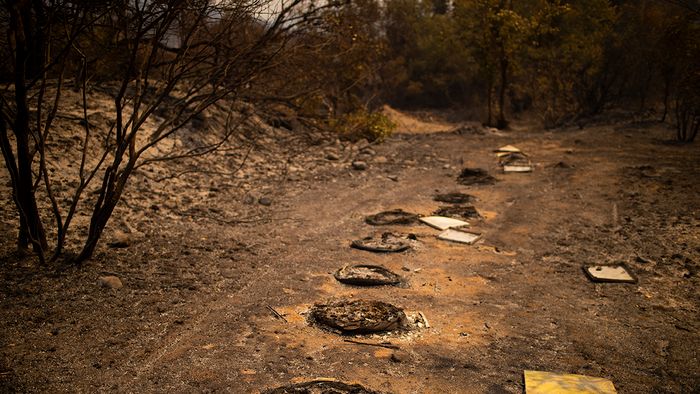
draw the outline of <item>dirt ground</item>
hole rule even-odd
[[[655,123],[623,121],[578,129],[547,131],[528,125],[509,131],[398,133],[383,143],[367,146],[324,139],[281,144],[284,149],[250,162],[240,176],[197,173],[161,181],[155,173],[137,173],[94,258],[81,267],[38,268],[33,260],[14,255],[15,215],[10,199],[6,173],[2,171],[0,217],[0,392],[218,392],[249,393],[321,377],[356,383],[385,393],[522,393],[524,369],[599,376],[612,380],[619,393],[700,393],[700,296],[698,292],[700,259],[700,145],[671,144],[672,131]],[[359,342],[390,342],[396,349],[346,342],[348,338],[308,325],[305,314],[314,303],[344,298],[385,301],[425,316],[430,327],[410,332],[349,338]],[[364,224],[364,216],[395,207],[427,216],[443,204],[433,201],[434,194],[457,191],[473,194],[483,219],[472,223],[484,238],[472,247],[436,240],[437,231],[424,225],[375,227]],[[332,275],[339,267],[355,263],[381,264],[408,279],[408,287],[359,288],[338,283]],[[348,247],[353,240],[388,230],[416,234],[419,244],[412,251],[380,255]],[[625,262],[639,280],[636,284],[593,284],[583,273],[582,264]],[[511,143],[529,154],[536,167],[530,174],[502,174],[492,150]],[[483,167],[499,180],[493,185],[461,186],[455,180],[463,167]],[[118,275],[125,287],[115,291],[98,285],[99,276]],[[119,231],[128,233],[128,248],[108,247]],[[369,164],[367,170],[353,170],[350,162],[359,157]],[[339,160],[328,160],[328,151],[336,151]]]

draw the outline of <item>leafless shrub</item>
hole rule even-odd
[[[233,111],[228,111],[215,138],[202,138],[196,147],[165,143],[200,121],[208,108],[246,96],[255,89],[256,78],[271,68],[289,45],[294,31],[312,21],[320,8],[332,6],[327,2],[321,7],[299,0],[276,2],[268,0],[236,0],[60,1],[5,2],[0,13],[0,22],[9,33],[5,48],[6,68],[12,73],[3,79],[13,81],[1,90],[0,145],[11,180],[14,201],[19,213],[19,248],[31,247],[42,262],[55,259],[63,252],[69,228],[88,190],[95,196],[93,206],[87,209],[90,219],[89,230],[76,261],[88,259],[93,253],[103,231],[135,170],[152,162],[205,155],[226,143],[242,117]],[[50,167],[52,158],[69,153],[49,142],[55,134],[56,119],[61,117],[76,118],[82,126],[77,174],[70,198],[59,200]],[[108,90],[114,98],[111,109],[101,113],[109,117],[108,130],[98,130],[88,118],[97,111],[89,97],[95,89]],[[64,113],[66,89],[70,84],[80,94],[81,114]],[[38,200],[51,206],[51,220],[41,215]],[[49,245],[47,228],[55,228],[56,241]]]

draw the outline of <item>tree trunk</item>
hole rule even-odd
[[[664,86],[663,109],[663,113],[660,122],[665,122],[666,118],[668,114],[669,102],[670,92],[671,78],[668,74],[664,76]]]
[[[493,77],[494,76],[490,75],[488,81],[487,104],[487,120],[486,124],[490,127],[493,126],[493,121],[492,123],[493,117],[492,103],[493,99]]]
[[[27,134],[20,132],[16,135],[17,143],[18,177],[16,185],[17,207],[23,220],[26,226],[26,230],[25,234],[20,234],[20,238],[27,235],[35,251],[38,255],[43,256],[44,252],[47,248],[47,242],[44,229],[41,220],[36,203],[33,187],[31,164]],[[24,240],[19,238],[19,243],[22,244]]]
[[[20,226],[24,225],[26,230],[20,230],[18,245],[25,244],[27,237],[43,264],[44,252],[47,248],[47,244],[45,232],[38,210],[34,193],[32,166],[32,157],[29,140],[31,131],[29,124],[29,109],[27,103],[27,91],[25,83],[27,71],[27,64],[30,56],[25,35],[28,21],[24,21],[18,10],[13,8],[11,12],[11,32],[15,40],[15,54],[16,58],[14,74],[15,92],[16,116],[13,126],[16,142],[16,175],[13,185],[15,196],[15,202],[21,218]],[[8,159],[14,161],[11,152],[3,151],[7,163]],[[6,129],[6,125],[1,126]]]
[[[116,158],[111,167],[107,168],[101,191],[92,214],[87,238],[81,252],[75,260],[77,264],[89,259],[93,255],[99,240],[112,214],[114,209],[120,200],[128,179],[133,171],[136,163],[136,158],[132,157],[120,172],[118,169],[123,151],[118,150],[116,153]]]
[[[694,116],[694,118],[690,135],[688,142],[689,142],[693,143],[700,129],[700,114],[698,114]]]
[[[106,225],[118,201],[118,198],[110,198],[108,202],[99,209],[96,209],[93,213],[89,229],[88,236],[82,249],[81,252],[75,260],[78,264],[92,257]]]
[[[18,208],[20,207],[17,195],[17,186],[18,171],[14,155],[7,132],[7,124],[5,118],[0,116],[0,147],[5,161],[5,165],[10,175],[13,194],[12,193],[13,200]],[[29,237],[27,233],[27,228],[28,228],[24,215],[19,215],[19,227],[17,243],[18,251],[23,254],[27,249],[29,245]]]
[[[499,103],[498,101],[499,109],[496,127],[500,129],[504,129],[508,127],[508,123],[505,117],[505,98],[508,88],[508,72],[509,62],[504,52],[502,54],[500,61],[500,73],[501,81],[499,93]]]
[[[650,88],[653,76],[653,70],[651,65],[647,63],[647,74],[640,93],[640,100],[639,113],[643,113],[646,107],[647,98]]]

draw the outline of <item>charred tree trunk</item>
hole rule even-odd
[[[15,117],[12,127],[15,136],[16,146],[16,159],[14,156],[7,137],[7,126],[4,121],[0,131],[3,141],[3,154],[8,168],[13,176],[14,199],[20,216],[20,228],[18,242],[20,249],[30,243],[43,263],[47,242],[44,228],[38,210],[34,193],[34,186],[32,168],[33,157],[30,147],[30,138],[31,134],[26,82],[29,64],[34,51],[29,47],[26,32],[31,30],[31,17],[27,6],[18,9],[21,5],[10,8],[10,31],[15,43],[14,81],[15,89]]]
[[[500,129],[504,129],[508,127],[508,123],[505,117],[505,99],[508,88],[508,72],[509,62],[507,56],[503,52],[500,62],[500,76],[501,82],[499,90],[499,99],[498,104],[499,106],[496,127]]]
[[[5,162],[6,167],[10,175],[13,193],[13,200],[19,211],[21,205],[18,198],[16,184],[17,186],[19,174],[16,160],[8,136],[7,127],[7,123],[4,117],[0,117],[0,146]],[[27,232],[28,227],[26,222],[25,215],[19,214],[19,221],[20,223],[17,242],[18,251],[24,253],[30,244],[29,240],[29,236]]]
[[[502,22],[499,22],[498,25],[493,27],[494,35],[494,42],[496,45],[498,51],[496,56],[499,69],[500,85],[498,95],[498,112],[495,126],[499,129],[504,129],[508,127],[508,123],[505,116],[505,100],[508,89],[508,79],[509,57],[506,46],[506,35],[502,32],[503,26]],[[505,10],[512,10],[512,1],[508,0],[501,0],[498,7],[498,11]]]
[[[128,178],[131,176],[136,164],[136,157],[132,156],[122,169],[118,170],[121,163],[121,158],[129,141],[124,139],[123,150],[117,151],[115,160],[111,166],[107,169],[99,195],[92,214],[87,238],[80,253],[76,259],[77,264],[92,257],[104,230],[116,206],[120,200],[127,183]]]
[[[486,123],[489,127],[494,125],[493,124],[493,110],[492,106],[493,98],[493,76],[489,75],[488,83],[487,102],[487,123]]]
[[[664,85],[663,108],[663,113],[660,122],[665,122],[666,118],[668,114],[669,106],[669,102],[671,86],[671,76],[667,73],[664,77]]]

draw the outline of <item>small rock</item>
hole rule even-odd
[[[450,164],[444,164],[442,168],[445,169],[449,169],[451,168]]]
[[[399,178],[398,175],[387,175],[387,178],[395,182],[398,182]]]
[[[372,156],[365,153],[361,153],[356,156],[355,161],[366,161],[371,160]]]
[[[258,201],[259,204],[265,206],[269,206],[272,204],[272,200],[270,198],[266,197],[260,197]]]
[[[362,149],[361,148],[361,153],[364,154],[372,156],[373,156],[377,153],[374,150],[369,147],[367,147]]]
[[[408,353],[403,351],[396,351],[394,352],[393,352],[390,358],[391,362],[401,363],[409,361],[410,357]]]
[[[248,204],[253,204],[255,202],[255,198],[251,195],[246,195],[243,200],[243,203]]]
[[[368,167],[366,162],[362,161],[355,161],[353,162],[352,163],[352,168],[355,170],[362,171],[367,169]]]
[[[638,263],[649,264],[653,263],[652,261],[648,259],[641,256],[637,256],[636,259],[636,260]]]
[[[120,233],[117,233],[112,241],[108,243],[108,246],[114,248],[124,248],[128,247],[131,243],[131,240],[128,234],[122,232],[118,232]]]
[[[572,169],[574,166],[567,163],[563,161],[560,161],[553,165],[554,168],[563,169]]]
[[[109,288],[115,290],[121,289],[123,287],[123,283],[122,282],[117,276],[110,275],[108,276],[102,276],[98,278],[98,282],[100,286]]]
[[[378,156],[374,158],[374,162],[378,164],[384,164],[388,163],[388,161],[387,157],[383,156]]]
[[[362,150],[368,148],[369,148],[370,144],[367,139],[363,139],[365,138],[359,140],[355,143],[355,147],[359,150]]]
[[[657,340],[656,343],[655,353],[660,356],[665,357],[669,355],[668,351],[668,347],[670,343],[668,340]]]
[[[340,160],[340,156],[337,154],[333,152],[328,152],[326,155],[326,159],[331,161],[335,161]]]

